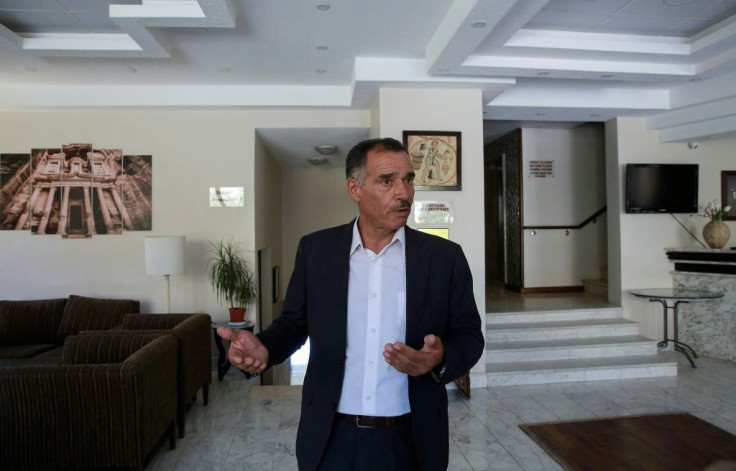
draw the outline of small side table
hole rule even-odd
[[[693,368],[697,368],[692,358],[699,358],[693,348],[684,343],[679,341],[678,332],[678,308],[679,304],[699,301],[705,301],[720,298],[724,296],[722,293],[716,293],[702,290],[684,289],[658,288],[656,289],[649,289],[633,290],[629,292],[633,295],[639,297],[647,298],[651,302],[659,302],[663,307],[663,323],[664,329],[663,340],[657,344],[660,349],[667,347],[669,340],[673,342],[676,350],[684,355],[688,360]],[[668,311],[673,310],[673,326],[674,336],[673,340],[668,338]],[[668,302],[674,302],[670,306]]]
[[[224,326],[234,330],[245,330],[253,332],[254,328],[254,324],[248,321],[245,325],[232,327],[228,322],[212,322],[212,329],[216,346],[219,353],[217,364],[218,376],[218,381],[222,381],[222,380],[229,370],[231,366],[231,364],[227,356],[225,347],[223,343],[223,339],[217,334],[217,327]],[[253,377],[245,371],[241,370],[246,376],[248,378]]]

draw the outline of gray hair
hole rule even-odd
[[[381,151],[403,152],[408,153],[403,144],[397,140],[392,138],[376,138],[362,141],[357,144],[348,152],[346,160],[346,179],[352,178],[357,181],[361,186],[364,184],[366,161],[367,153],[372,150]]]

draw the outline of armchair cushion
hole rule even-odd
[[[173,431],[176,414],[176,371],[177,343],[175,338],[167,334],[144,335],[136,339],[121,333],[119,337],[86,335],[67,339],[69,353],[65,353],[65,360],[83,363],[46,366],[19,366],[0,368],[0,459],[3,469],[29,470],[34,469],[59,470],[63,469],[142,468],[147,458],[167,429]]]
[[[24,301],[6,300],[0,301],[0,345],[56,344],[57,340],[57,333],[64,311],[67,300],[66,298],[55,299],[33,300]]]
[[[63,339],[68,336],[77,334],[83,330],[106,330],[120,325],[125,314],[139,312],[140,304],[138,300],[91,298],[75,295],[71,295],[67,301],[58,331],[59,338]]]

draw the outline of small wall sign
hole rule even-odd
[[[554,178],[553,165],[554,160],[533,160],[529,162],[529,172],[528,176],[535,178]]]

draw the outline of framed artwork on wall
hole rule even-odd
[[[444,131],[403,131],[403,142],[409,153],[416,176],[414,181],[416,190],[448,190],[461,191],[461,133]]]
[[[272,269],[272,303],[275,303],[279,301],[280,293],[280,270],[279,266],[274,266]]]
[[[721,171],[721,186],[722,196],[721,207],[731,206],[731,210],[723,215],[723,220],[736,220],[736,171]]]

